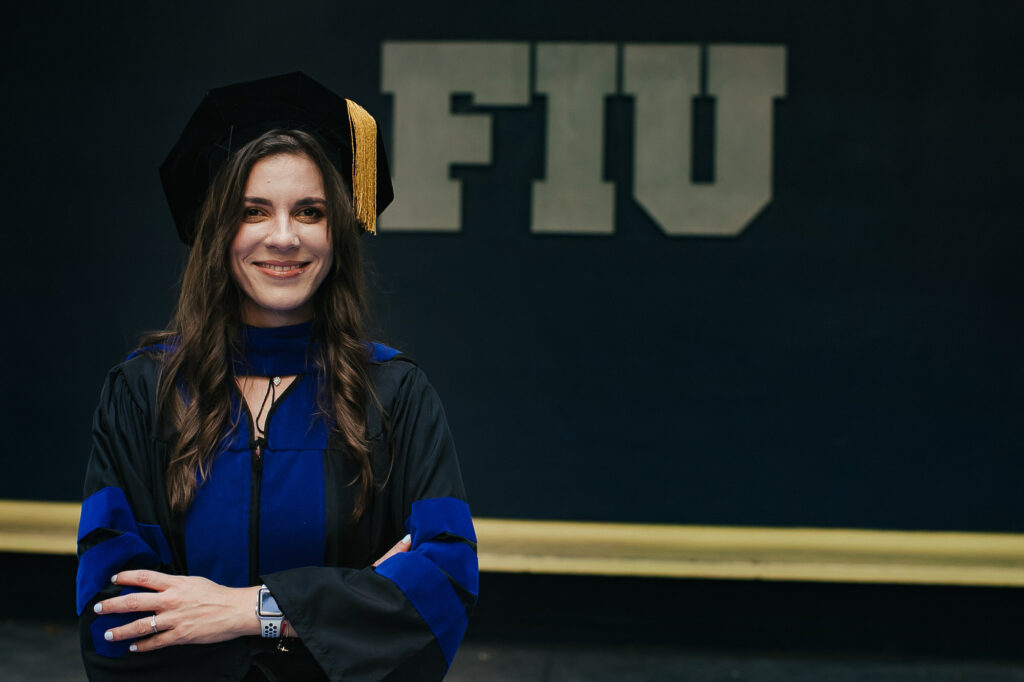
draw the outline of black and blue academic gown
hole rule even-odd
[[[256,434],[245,401],[232,385],[235,421],[187,513],[172,513],[165,494],[165,469],[177,435],[156,413],[156,388],[162,349],[137,353],[109,372],[96,413],[78,537],[77,603],[84,663],[91,680],[239,680],[243,679],[320,680],[439,679],[444,676],[464,633],[478,587],[476,540],[454,447],[440,401],[421,369],[390,348],[371,343],[369,373],[384,414],[371,405],[366,416],[376,491],[359,521],[351,522],[354,471],[340,437],[318,410],[319,375],[309,360],[309,324],[275,329],[244,329],[245,357],[235,359],[236,374],[297,377],[270,406],[263,436]],[[249,636],[211,645],[181,645],[144,653],[128,653],[129,642],[109,643],[102,637],[107,629],[145,617],[148,613],[94,615],[95,602],[135,589],[111,584],[111,575],[131,567],[204,577],[230,587],[266,584],[301,641],[283,640],[287,652],[278,651],[278,641]],[[413,547],[373,568],[373,563],[408,532]]]

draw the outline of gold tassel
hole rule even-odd
[[[377,171],[376,167],[377,153],[377,126],[374,119],[367,111],[351,100],[346,99],[352,148],[352,190],[354,209],[356,218],[361,221],[365,229],[372,234],[376,234],[376,189]]]

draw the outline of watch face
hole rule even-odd
[[[259,591],[259,615],[265,617],[279,617],[283,615],[274,597],[266,590]]]

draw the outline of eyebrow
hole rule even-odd
[[[325,199],[317,197],[305,197],[295,202],[294,206],[326,205]],[[245,202],[265,206],[272,206],[272,202],[270,200],[260,197],[251,197],[247,196],[243,198]]]

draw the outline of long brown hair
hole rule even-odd
[[[241,148],[224,163],[214,179],[198,216],[196,237],[186,265],[176,311],[167,330],[147,334],[139,343],[143,350],[159,343],[172,346],[164,355],[157,393],[160,416],[174,426],[179,434],[166,468],[166,492],[173,511],[186,512],[194,499],[198,485],[207,478],[227,429],[232,427],[230,356],[239,352],[242,295],[230,272],[229,251],[244,212],[244,193],[250,172],[257,161],[280,153],[308,156],[318,167],[323,180],[333,258],[331,269],[313,297],[313,334],[320,342],[316,361],[321,377],[320,407],[341,437],[356,472],[352,482],[356,489],[352,520],[360,518],[374,487],[369,444],[366,437],[367,402],[377,403],[368,375],[368,353],[362,336],[368,310],[360,250],[360,225],[355,219],[348,191],[340,175],[312,136],[297,130],[271,130]]]

